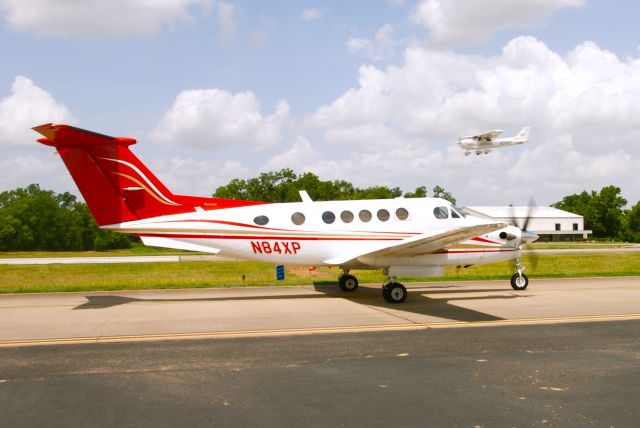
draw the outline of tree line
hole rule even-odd
[[[326,181],[321,179],[315,174],[308,172],[298,175],[288,167],[279,171],[262,173],[257,177],[246,179],[232,179],[227,185],[219,186],[213,194],[213,197],[243,200],[253,200],[269,202],[300,202],[299,190],[306,190],[312,199],[318,201],[341,200],[374,199],[387,199],[403,196],[403,191],[398,187],[375,186],[360,188],[345,180]],[[433,189],[432,196],[443,198],[455,204],[456,200],[453,195],[437,184]],[[404,197],[427,197],[427,186],[419,186],[412,192],[404,193]]]
[[[20,251],[103,250],[129,247],[140,242],[136,237],[102,230],[98,228],[86,204],[68,192],[57,194],[50,190],[43,190],[36,183],[26,187],[0,193],[0,251]],[[306,190],[313,200],[382,199],[400,197],[420,197],[431,196],[446,199],[455,204],[456,200],[452,194],[439,185],[434,186],[429,194],[426,186],[419,186],[412,192],[403,193],[399,187],[376,186],[360,188],[345,180],[325,181],[312,173],[297,174],[290,169],[285,169],[275,172],[267,172],[250,179],[233,179],[228,184],[218,187],[214,193],[214,197],[272,202],[300,202],[299,190]],[[640,242],[640,201],[629,209],[624,209],[628,201],[623,198],[619,187],[606,186],[599,190],[566,196],[551,206],[584,216],[585,229],[593,230],[593,237]]]
[[[104,250],[130,247],[138,238],[99,229],[86,204],[78,201],[74,195],[68,192],[57,194],[50,190],[42,190],[38,184],[32,184],[26,187],[0,193],[0,251],[28,251],[39,250],[54,251],[71,250],[75,251],[88,250]]]
[[[583,192],[566,196],[560,201],[552,204],[553,207],[574,213],[584,217],[585,229],[592,230],[594,238],[607,238],[631,242],[640,242],[640,201],[627,210],[624,209],[628,201],[621,196],[621,188],[611,185],[603,187],[600,191]]]

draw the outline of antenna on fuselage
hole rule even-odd
[[[306,203],[310,203],[313,202],[313,201],[309,195],[306,190],[300,190],[299,192],[302,202]]]

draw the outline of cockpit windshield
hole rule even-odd
[[[453,205],[450,206],[451,212],[451,216],[454,218],[465,218],[466,216],[464,212],[459,208]]]

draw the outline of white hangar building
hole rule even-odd
[[[471,215],[506,222],[519,226],[523,225],[528,215],[530,215],[530,219],[526,229],[537,234],[540,236],[539,241],[572,241],[578,239],[587,239],[592,230],[584,230],[584,219],[582,216],[551,207],[502,206],[484,207],[465,207],[464,211]]]

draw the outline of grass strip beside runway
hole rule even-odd
[[[0,265],[0,293],[120,290],[252,286],[313,284],[335,282],[340,272],[337,268],[320,267],[312,271],[305,267],[287,267],[285,281],[276,281],[274,265],[247,261],[221,262],[201,262],[110,264],[54,265]],[[526,255],[523,261],[528,267],[527,273],[531,278],[542,277],[630,276],[640,275],[640,253],[616,253],[612,254],[582,254],[540,255],[537,269],[533,273],[531,260]],[[512,273],[512,263],[503,263],[475,266],[465,269],[452,267],[445,269],[445,276],[428,280],[435,281],[508,279]],[[352,271],[362,283],[382,283],[386,277],[379,271]],[[402,282],[424,281],[424,278],[400,278]]]

